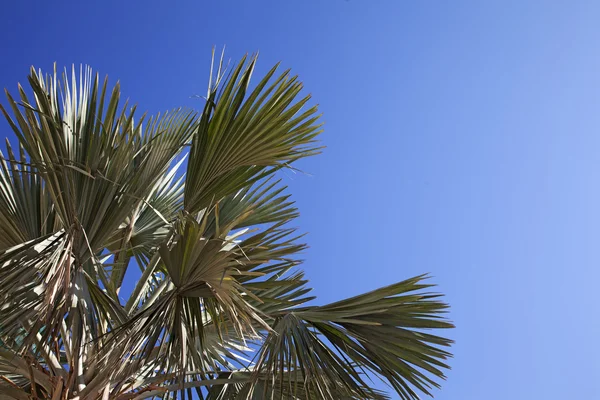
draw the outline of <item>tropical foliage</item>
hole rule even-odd
[[[388,397],[370,379],[381,379],[403,399],[413,399],[439,385],[451,341],[431,334],[428,330],[453,326],[442,316],[447,307],[420,276],[329,305],[307,305],[309,290],[297,255],[306,247],[290,223],[298,214],[276,172],[320,151],[316,138],[321,129],[316,107],[310,107],[297,78],[275,66],[258,83],[249,84],[257,58],[244,59],[232,69],[224,68],[222,56],[211,71],[208,91],[201,111],[178,109],[154,117],[140,116],[135,107],[120,102],[119,84],[111,88],[87,67],[78,74],[48,74],[32,69],[27,90],[19,86],[17,97],[9,94],[2,110],[16,139],[7,143],[0,164],[0,399],[132,399],[161,398],[242,399],[379,399]]]

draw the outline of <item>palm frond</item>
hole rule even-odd
[[[323,335],[340,353],[345,355],[357,367],[365,368],[386,379],[402,399],[418,399],[416,389],[431,396],[430,388],[439,386],[435,379],[444,379],[443,369],[449,368],[444,361],[452,355],[443,348],[450,346],[453,341],[427,333],[428,330],[452,328],[454,326],[442,317],[448,306],[439,300],[440,295],[422,292],[433,285],[421,283],[425,275],[410,279],[345,300],[327,305],[296,310],[294,314]]]
[[[329,348],[308,325],[293,312],[289,312],[277,319],[272,331],[265,340],[260,351],[254,375],[254,383],[260,383],[259,376],[263,374],[270,377],[275,382],[282,387],[286,387],[290,390],[298,385],[291,381],[291,377],[298,373],[303,383],[302,389],[307,392],[316,394],[319,399],[337,399],[342,398],[341,393],[345,395],[351,392],[353,398],[374,398],[374,394],[370,392],[359,373],[341,357]],[[267,394],[262,392],[263,397]],[[257,390],[253,388],[250,392]]]
[[[39,274],[31,281],[41,284],[40,276],[44,276],[45,293],[44,307],[37,310],[45,324],[53,322],[53,332],[64,315],[68,314],[71,302],[65,300],[73,296],[72,283],[83,266],[90,258],[98,268],[97,257],[126,218],[132,215],[162,176],[175,156],[190,138],[195,122],[194,112],[176,111],[150,120],[144,130],[140,121],[134,123],[135,108],[130,109],[126,106],[118,113],[119,93],[118,84],[107,99],[107,80],[100,89],[98,76],[92,77],[91,69],[82,70],[78,82],[74,69],[70,81],[65,73],[61,86],[57,72],[44,78],[43,73],[32,70],[29,80],[35,102],[30,101],[24,89],[20,88],[20,103],[6,94],[16,122],[2,109],[24,150],[21,159],[27,159],[33,167],[31,172],[39,176],[30,186],[42,179],[44,184],[27,189],[29,197],[39,196],[36,192],[43,192],[44,197],[21,222],[29,231],[41,229],[40,218],[46,219],[44,228],[63,232],[63,243],[52,259],[57,260],[51,266],[35,266]],[[122,277],[122,269],[117,268],[108,281],[104,271],[87,271],[107,288],[114,300]],[[12,188],[19,188],[18,171],[12,169]],[[4,228],[14,232],[14,224],[9,221]],[[26,263],[19,263],[12,266],[23,269]],[[47,264],[49,257],[39,258],[40,262]],[[48,215],[47,209],[52,209],[57,215]],[[6,170],[3,181],[10,183]],[[14,208],[11,214],[24,215]],[[31,268],[22,275],[32,275]],[[10,155],[11,165],[16,163]]]
[[[248,89],[257,58],[253,56],[248,63],[245,56],[227,77],[219,66],[215,85],[210,86],[206,104],[200,118],[199,127],[194,135],[188,165],[185,196],[185,209],[192,213],[210,206],[212,202],[234,193],[298,159],[317,153],[319,148],[315,146],[315,138],[320,132],[320,127],[317,123],[316,106],[301,112],[302,108],[308,103],[310,95],[296,101],[302,89],[302,85],[295,76],[291,77],[288,70],[273,80],[278,66],[270,70],[250,93]]]
[[[189,216],[175,224],[175,234],[170,244],[163,244],[159,250],[160,260],[158,267],[168,278],[160,284],[129,322],[121,327],[123,334],[118,340],[125,344],[126,353],[133,359],[149,359],[150,355],[160,363],[161,369],[169,372],[186,369],[206,370],[214,367],[214,357],[201,354],[212,351],[206,346],[204,328],[213,324],[218,332],[224,332],[233,326],[236,336],[242,341],[258,337],[253,321],[268,329],[267,325],[254,307],[248,303],[236,278],[250,273],[239,269],[234,250],[226,248],[228,242],[226,230],[217,236],[206,236],[207,217],[199,221]]]
[[[38,169],[30,164],[22,146],[20,146],[20,158],[17,159],[10,144],[7,139],[6,145],[8,155],[7,159],[0,150],[0,249],[5,249],[52,233],[57,230],[55,212],[40,178]]]

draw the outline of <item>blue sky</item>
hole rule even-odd
[[[177,1],[100,2],[46,2],[14,1],[3,4],[0,28],[1,37],[0,86],[15,90],[17,82],[25,82],[30,64],[49,70],[55,60],[59,66],[84,63],[122,83],[123,93],[151,113],[182,105],[200,107],[190,96],[206,91],[211,46],[227,45],[227,55],[236,60],[246,52],[260,51],[259,73],[278,61],[298,73],[324,114],[326,152],[300,165],[311,176],[288,174],[288,182],[302,214],[296,225],[309,233],[305,269],[322,303],[365,291],[429,271],[452,307],[450,317],[456,323],[453,368],[436,400],[599,399],[600,319],[596,306],[600,265],[600,44],[600,3],[580,1],[415,1],[381,0]]]

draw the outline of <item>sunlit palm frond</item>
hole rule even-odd
[[[249,91],[250,80],[257,60],[254,56],[248,63],[244,57],[227,77],[219,66],[214,86],[210,85],[207,99],[191,149],[186,182],[185,209],[190,212],[195,212],[207,207],[215,200],[230,195],[269,174],[278,168],[300,158],[315,154],[318,150],[314,143],[316,137],[320,132],[320,127],[317,123],[316,107],[311,107],[304,111],[300,111],[308,103],[310,95],[296,101],[303,85],[286,71],[272,81],[278,66],[270,70],[253,90]]]
[[[277,319],[272,331],[267,337],[260,351],[255,371],[254,383],[260,383],[259,375],[263,374],[269,377],[280,386],[291,388],[297,386],[289,380],[296,374],[302,377],[303,390],[316,394],[318,398],[327,399],[340,399],[340,386],[345,394],[350,393],[356,398],[372,398],[369,392],[364,390],[366,386],[360,374],[324,343],[305,321],[301,319],[293,312],[289,312]]]
[[[386,379],[402,399],[418,399],[417,390],[430,395],[431,387],[440,387],[435,379],[444,379],[443,369],[449,368],[444,361],[452,355],[444,348],[450,345],[453,341],[428,333],[427,330],[452,328],[454,326],[442,317],[448,306],[439,300],[440,295],[422,292],[433,285],[422,283],[424,276],[420,276],[345,300],[323,306],[309,307],[293,311],[294,315],[315,329],[351,362],[347,365],[366,369]]]
[[[49,201],[56,216],[49,221],[54,229],[61,230],[63,243],[53,258],[56,262],[44,270],[38,268],[38,276],[32,280],[47,286],[43,308],[37,310],[45,324],[53,321],[52,331],[68,312],[75,289],[73,285],[85,264],[90,260],[96,266],[85,272],[105,285],[115,299],[119,274],[112,274],[110,281],[97,260],[98,255],[125,219],[137,209],[190,137],[194,121],[194,113],[177,111],[162,118],[150,119],[147,128],[143,128],[140,121],[134,123],[134,110],[126,106],[118,112],[119,94],[118,84],[107,99],[107,81],[100,87],[98,76],[93,77],[90,69],[82,71],[78,81],[74,69],[70,81],[66,75],[61,80],[56,72],[47,76],[33,70],[29,78],[34,101],[20,88],[20,103],[7,94],[15,121],[2,109],[26,153],[21,157],[29,162],[43,181],[42,190],[46,196],[40,202],[39,208]],[[28,217],[32,226],[38,224],[43,212],[37,210]],[[14,182],[17,173],[13,169],[12,176]]]
[[[10,143],[7,139],[6,145],[7,149],[7,158],[0,150],[0,249],[5,249],[52,233],[57,230],[55,213],[38,172],[37,168],[30,164],[22,146],[19,146],[20,156],[17,160]]]
[[[130,262],[133,256],[141,269],[147,264],[162,242],[168,239],[171,232],[171,226],[181,209],[183,199],[184,177],[177,177],[176,175],[185,158],[183,158],[172,167],[155,185],[154,189],[140,202],[136,208],[109,240],[107,248],[115,257],[110,261],[111,267],[111,282],[117,288],[121,288],[127,269],[131,266]]]
[[[158,349],[154,357],[161,363],[161,368],[169,372],[187,369],[205,370],[207,363],[211,363],[212,359],[204,359],[197,349],[206,348],[204,327],[213,324],[218,331],[227,331],[230,326],[241,340],[258,337],[253,320],[268,329],[268,326],[257,312],[245,299],[245,294],[236,278],[249,273],[239,269],[234,249],[227,249],[227,231],[212,235],[206,235],[207,219],[196,220],[190,216],[176,223],[172,241],[161,246],[158,268],[167,277],[142,305],[139,310],[123,328],[123,336],[117,340],[126,344],[125,349],[134,359],[139,356],[146,361],[154,351]]]

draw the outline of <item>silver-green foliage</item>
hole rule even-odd
[[[322,306],[306,306],[308,289],[296,255],[305,248],[289,222],[299,215],[274,173],[295,161],[319,152],[315,139],[321,131],[316,107],[308,107],[309,97],[300,97],[303,85],[287,71],[279,73],[276,65],[251,90],[250,81],[257,58],[245,58],[225,75],[221,60],[212,72],[205,104],[200,112],[179,109],[153,117],[134,117],[135,107],[120,103],[119,84],[111,89],[87,68],[76,75],[43,74],[32,69],[28,92],[20,87],[16,100],[7,91],[8,106],[2,110],[19,143],[13,148],[8,141],[0,166],[0,397],[18,399],[142,399],[147,398],[264,399],[381,399],[387,395],[372,388],[371,377],[383,378],[402,399],[416,399],[418,392],[429,393],[443,375],[450,341],[426,331],[453,326],[442,317],[446,307],[420,276],[346,300]],[[140,269],[141,277],[127,296],[120,290],[129,268]]]

